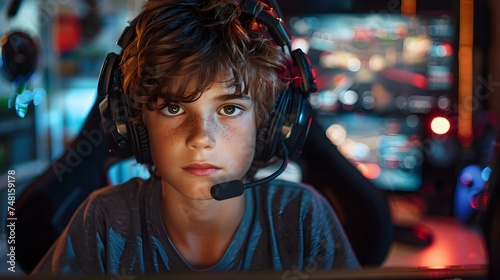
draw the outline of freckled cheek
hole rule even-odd
[[[245,161],[247,158],[250,163],[253,159],[255,151],[256,137],[256,133],[254,127],[248,127],[248,123],[244,125],[231,129],[228,129],[224,136],[227,142],[230,147],[228,147],[239,159]],[[247,129],[242,129],[242,127],[245,128]]]
[[[156,129],[150,133],[150,140],[152,152],[160,152],[164,150],[168,150],[174,148],[176,144],[181,139],[181,133],[175,130],[171,129],[164,128],[162,129]]]

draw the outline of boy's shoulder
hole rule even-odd
[[[111,228],[119,234],[127,234],[130,228],[140,224],[140,221],[151,216],[147,209],[150,209],[149,205],[155,202],[156,193],[159,189],[153,180],[145,180],[137,178],[133,178],[126,182],[117,185],[104,187],[94,191],[89,195],[84,203],[82,203],[76,215],[80,217],[89,227],[95,226],[102,230],[105,228]]]

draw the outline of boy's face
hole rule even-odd
[[[240,96],[233,94],[233,90],[227,88],[221,83],[215,83],[200,96],[195,102],[172,104],[159,111],[144,110],[143,119],[148,129],[153,160],[164,187],[172,188],[188,199],[212,199],[210,195],[210,188],[215,184],[237,179],[243,179],[253,160],[255,148],[257,130],[254,117],[254,105],[252,99],[248,96]]]

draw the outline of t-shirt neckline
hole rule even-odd
[[[152,179],[150,186],[153,190],[150,197],[150,205],[151,205],[149,213],[153,228],[163,246],[171,246],[172,251],[176,253],[178,260],[180,260],[186,269],[197,272],[218,271],[225,271],[234,268],[233,262],[237,260],[239,256],[243,256],[243,252],[240,251],[245,249],[246,240],[248,237],[253,216],[254,205],[252,192],[247,189],[245,192],[245,207],[243,216],[234,236],[225,253],[217,263],[210,267],[202,269],[194,268],[179,252],[171,240],[162,219],[160,208],[161,196],[161,181]]]

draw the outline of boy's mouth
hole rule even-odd
[[[221,168],[207,163],[193,163],[183,167],[182,169],[188,173],[197,176],[209,176],[213,175],[218,172]]]

